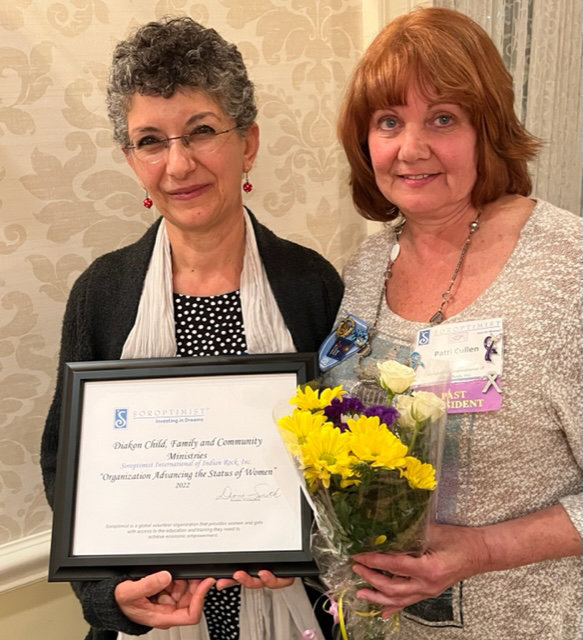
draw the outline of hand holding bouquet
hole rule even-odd
[[[353,639],[378,638],[387,633],[386,622],[379,617],[371,604],[356,601],[354,593],[361,585],[351,569],[351,555],[364,551],[422,553],[425,545],[425,530],[431,512],[445,416],[445,403],[431,391],[411,391],[415,378],[415,370],[394,361],[379,363],[378,385],[386,392],[386,404],[365,407],[359,398],[347,395],[341,386],[317,391],[308,386],[299,390],[289,403],[296,407],[291,415],[279,419],[278,425],[286,446],[302,472],[314,509],[317,526],[312,543],[313,554],[322,574],[322,579],[330,590],[331,600],[348,613],[339,618],[343,638],[348,639],[347,626]]]

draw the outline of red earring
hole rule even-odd
[[[143,206],[148,209],[149,209],[153,206],[153,202],[151,198],[148,195],[146,190],[146,195],[143,201]]]
[[[246,173],[245,176],[245,181],[242,186],[243,191],[246,193],[252,192],[253,186],[249,181],[248,177],[248,173]]]

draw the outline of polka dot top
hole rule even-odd
[[[178,356],[232,355],[244,355],[247,350],[239,290],[216,296],[191,296],[173,293],[176,342]],[[236,586],[219,591],[213,587],[206,597],[203,609],[207,624],[210,640],[239,640],[240,587]]]
[[[209,591],[206,597],[203,609],[207,625],[210,640],[239,640],[239,618],[240,608],[241,588],[239,585],[219,591],[213,586]]]
[[[240,296],[240,291],[236,291],[216,296],[191,296],[173,293],[176,332],[177,352],[178,356],[235,355],[241,355],[247,352]]]

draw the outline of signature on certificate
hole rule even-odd
[[[224,500],[234,502],[253,502],[268,499],[272,499],[281,497],[281,493],[279,488],[267,483],[261,483],[254,486],[252,490],[245,492],[236,491],[231,486],[225,486],[215,500]]]

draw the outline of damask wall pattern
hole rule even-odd
[[[362,3],[354,0],[216,0],[204,2],[173,0],[12,0],[0,6],[0,545],[49,529],[51,516],[45,501],[38,464],[40,436],[53,389],[61,321],[67,295],[75,279],[96,256],[136,240],[157,215],[141,206],[143,194],[112,139],[103,104],[107,71],[113,45],[138,24],[168,14],[192,16],[239,45],[256,86],[260,110],[261,150],[251,175],[254,190],[244,200],[275,232],[318,250],[340,268],[365,234],[365,225],[353,211],[347,184],[347,169],[335,135],[335,117],[346,80],[362,48],[361,35]]]

